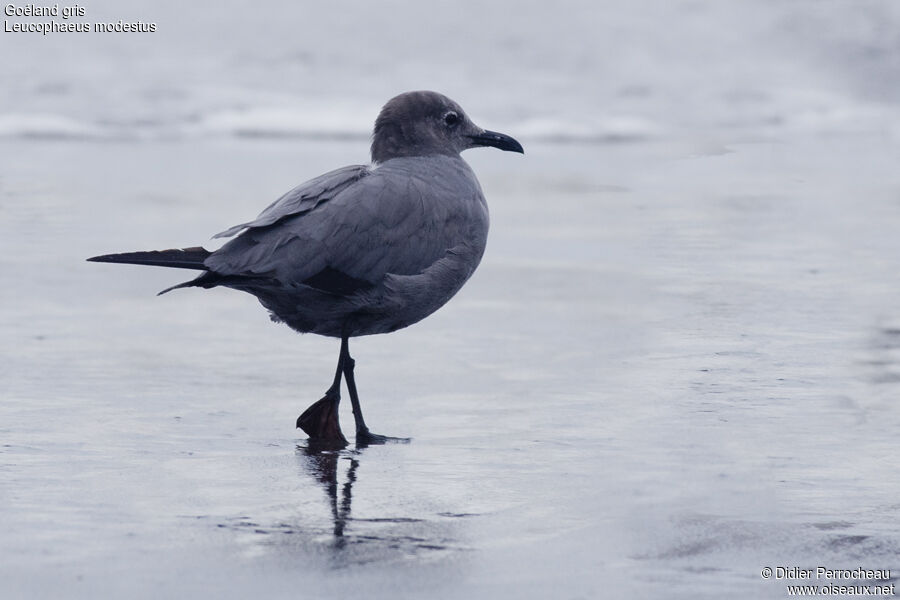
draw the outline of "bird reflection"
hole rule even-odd
[[[405,515],[351,516],[353,489],[358,480],[360,463],[366,446],[358,443],[353,449],[318,445],[308,442],[296,446],[296,455],[305,478],[310,476],[325,490],[332,519],[332,537],[327,543],[330,549],[329,557],[336,568],[401,557],[414,557],[423,553],[448,552],[457,546],[454,521],[461,517],[474,516],[469,513],[441,512],[432,518],[422,515]],[[323,526],[299,527],[313,534],[311,541],[315,544],[322,543]],[[396,504],[391,502],[391,511],[397,510]],[[371,510],[373,506],[370,501],[365,505]]]
[[[333,532],[337,546],[342,547],[345,543],[344,532],[347,521],[350,520],[352,497],[352,487],[356,480],[356,475],[359,464],[358,456],[361,446],[354,451],[336,449],[332,446],[322,446],[311,443],[307,446],[298,445],[297,450],[298,456],[302,459],[304,468],[324,487],[329,498],[334,525]],[[349,464],[344,483],[339,486],[339,479],[338,468],[341,460],[348,460]]]
[[[894,325],[882,325],[875,328],[871,340],[871,357],[863,363],[871,367],[869,381],[875,384],[897,384],[900,380],[900,326]]]

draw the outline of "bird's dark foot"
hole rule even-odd
[[[326,395],[303,412],[297,420],[296,426],[304,431],[309,437],[311,441],[320,445],[325,444],[341,447],[345,447],[348,443],[341,430],[338,415],[338,408],[340,400],[340,396],[336,394],[326,393]]]
[[[356,443],[357,447],[365,447],[371,445],[379,445],[389,443],[408,443],[412,440],[409,438],[405,438],[391,437],[372,433],[367,429],[358,430],[356,434]]]

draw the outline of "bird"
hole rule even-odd
[[[255,219],[236,225],[213,237],[232,239],[213,252],[201,247],[119,253],[90,257],[87,261],[171,267],[203,271],[194,279],[166,288],[159,295],[176,289],[226,287],[254,295],[273,318],[300,333],[312,333],[341,340],[334,381],[321,398],[302,413],[295,424],[314,442],[342,447],[348,444],[337,419],[342,378],[346,383],[355,423],[356,445],[361,446],[402,439],[371,433],[363,417],[354,375],[355,361],[349,353],[349,338],[389,333],[421,321],[451,300],[477,268],[485,250],[489,226],[489,210],[477,177],[459,153],[470,148],[489,147],[525,154],[522,145],[512,137],[478,127],[455,101],[435,91],[413,91],[400,94],[386,102],[375,120],[369,164],[348,166],[325,173],[293,188],[264,209]]]

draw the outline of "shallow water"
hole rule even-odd
[[[380,596],[558,595],[591,598],[612,588],[640,596],[713,597],[736,589],[746,598],[782,588],[757,574],[765,564],[894,567],[898,550],[898,480],[894,460],[900,344],[896,270],[900,205],[888,148],[877,161],[879,139],[818,139],[733,145],[726,154],[702,157],[672,145],[535,146],[526,159],[543,168],[524,170],[506,154],[470,153],[491,201],[494,229],[486,259],[476,276],[449,306],[413,329],[352,343],[365,407],[373,430],[413,437],[413,442],[315,455],[293,429],[294,417],[328,387],[338,347],[332,340],[297,335],[269,321],[251,297],[225,290],[191,290],[156,298],[153,293],[179,280],[180,272],[83,263],[83,257],[112,250],[185,244],[240,218],[250,187],[286,187],[299,163],[315,172],[358,149],[353,142],[152,143],[145,146],[32,142],[17,145],[4,185],[3,337],[7,342],[2,403],[4,575],[21,595],[138,593],[148,596],[201,589],[228,597],[306,590],[341,596],[360,586]],[[165,160],[165,192],[146,164]],[[581,173],[561,184],[561,168]]]
[[[293,78],[282,97],[263,92],[273,68],[249,25],[231,40],[229,56],[190,50],[215,32],[192,39],[189,14],[168,50],[150,57],[130,83],[108,74],[131,63],[90,36],[50,70],[24,69],[0,95],[0,381],[0,574],[11,597],[346,597],[363,591],[372,598],[785,597],[788,582],[762,579],[764,566],[900,569],[900,475],[896,462],[900,382],[899,178],[896,113],[886,81],[896,41],[883,33],[897,12],[890,3],[862,2],[855,11],[803,18],[805,4],[744,3],[731,12],[685,1],[652,5],[680,19],[674,32],[623,7],[586,20],[560,14],[517,13],[506,44],[474,36],[475,50],[498,48],[481,71],[426,73],[428,64],[458,64],[434,50],[416,54],[377,81],[353,79],[364,68],[314,30],[324,47],[305,62],[309,77],[336,70],[317,97],[307,90],[313,79]],[[330,385],[338,344],[272,324],[254,298],[228,290],[183,290],[157,298],[154,293],[185,278],[182,271],[84,263],[85,257],[108,252],[192,245],[252,215],[302,179],[366,158],[365,128],[379,102],[399,89],[438,86],[455,81],[478,123],[522,137],[527,156],[482,150],[466,153],[490,200],[493,226],[485,259],[475,276],[447,307],[407,331],[352,341],[364,411],[373,431],[412,438],[411,443],[313,453],[293,428],[295,417]],[[504,75],[511,89],[485,85],[507,57],[521,55],[519,39],[539,47]],[[81,52],[97,61],[85,83],[56,72]],[[292,121],[289,97],[333,120]],[[558,48],[536,33],[542,21],[553,31],[574,27]],[[381,47],[365,59],[380,69],[393,51]],[[594,106],[606,106],[616,118],[581,119]],[[609,70],[603,82],[578,76],[602,64]],[[640,50],[607,59],[619,39]],[[695,72],[700,73],[678,101],[679,78]],[[167,88],[151,76],[175,64]],[[63,87],[32,84],[43,73]],[[727,41],[730,54],[701,51]],[[103,82],[110,86],[108,105],[98,99]],[[131,9],[150,18],[152,10],[137,2]],[[425,45],[426,35],[394,42]],[[576,90],[557,105],[557,89]],[[225,24],[243,12],[220,12]]]

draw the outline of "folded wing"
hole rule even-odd
[[[326,280],[343,289],[353,289],[352,282],[376,284],[387,275],[414,275],[422,272],[458,245],[473,237],[482,238],[487,234],[487,216],[478,185],[467,166],[459,160],[460,168],[427,171],[402,164],[393,168],[385,165],[373,170],[342,169],[328,174],[334,179],[315,185],[321,190],[318,196],[310,194],[314,180],[285,195],[255,220],[227,231],[248,230],[206,259],[206,266],[222,276],[270,277],[285,285],[313,285]]]
[[[368,173],[369,167],[362,165],[353,165],[329,172],[299,185],[286,193],[270,205],[254,220],[234,226],[212,237],[217,238],[224,238],[231,237],[245,229],[265,227],[273,224],[289,216],[304,213],[316,207],[319,203],[327,201],[358,181]]]

